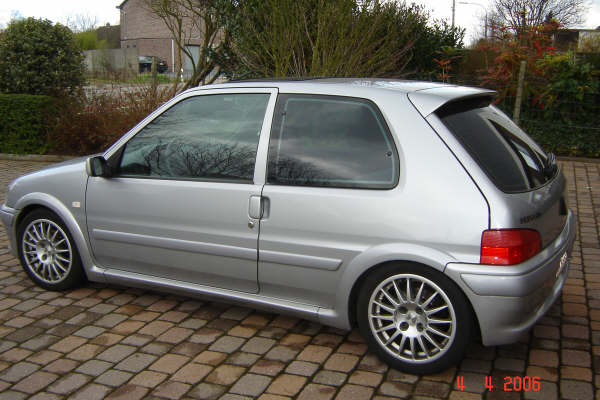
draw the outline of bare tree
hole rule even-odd
[[[70,28],[73,32],[77,33],[89,31],[93,30],[97,28],[99,24],[97,16],[92,16],[88,14],[74,14],[66,17],[65,25]]]
[[[215,60],[227,41],[227,37],[222,28],[222,18],[219,0],[147,0],[146,5],[168,28],[177,47],[177,61],[180,69],[188,59],[192,67],[192,74],[181,90],[200,84],[211,84],[219,77],[220,69]],[[189,44],[198,45],[199,51],[196,58]],[[181,77],[178,71],[177,80]]]
[[[515,32],[522,32],[527,28],[547,22],[554,21],[563,26],[571,26],[582,22],[584,14],[587,8],[587,0],[494,0],[491,18],[494,22],[510,28]]]

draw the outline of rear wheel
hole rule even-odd
[[[63,290],[77,286],[83,282],[85,278],[77,249],[70,234],[61,219],[54,213],[44,209],[40,209],[27,214],[19,226],[18,233],[19,256],[25,271],[34,282],[44,288],[51,290]]]
[[[382,267],[368,276],[358,298],[358,322],[360,330],[372,350],[376,352],[380,358],[394,368],[407,372],[421,374],[438,372],[460,361],[471,338],[473,322],[472,314],[466,299],[458,287],[444,275],[425,266],[409,264]]]

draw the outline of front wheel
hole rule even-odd
[[[60,290],[69,289],[77,286],[85,280],[85,275],[82,268],[79,254],[72,238],[61,219],[55,213],[42,209],[38,209],[25,216],[19,226],[18,233],[19,256],[25,271],[36,284],[48,290]]]
[[[358,300],[358,322],[360,331],[372,350],[378,354],[380,358],[394,368],[410,373],[422,374],[439,372],[460,361],[471,338],[473,322],[472,312],[465,297],[458,287],[444,275],[425,266],[408,264],[382,267],[369,275],[361,290]]]

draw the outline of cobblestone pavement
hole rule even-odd
[[[0,227],[0,399],[52,399],[69,398],[90,400],[107,397],[114,399],[162,398],[225,399],[259,398],[264,399],[367,399],[371,398],[500,399],[587,399],[600,398],[600,193],[600,163],[562,162],[569,181],[569,204],[578,215],[579,235],[574,250],[570,273],[560,300],[522,341],[514,345],[486,348],[474,342],[461,365],[439,374],[420,377],[391,370],[368,351],[357,331],[344,332],[287,316],[269,314],[242,307],[108,285],[91,284],[80,289],[62,293],[44,291],[32,285],[16,260],[8,253],[6,232]],[[45,165],[29,162],[0,161],[0,199],[4,199],[7,182],[15,177]],[[540,391],[523,391],[531,386],[528,377],[541,377]],[[457,390],[457,378],[463,377],[464,391]],[[491,377],[492,391],[486,390],[486,376]],[[505,391],[506,377],[514,377]]]

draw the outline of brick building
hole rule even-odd
[[[164,22],[158,17],[152,13],[147,4],[148,0],[125,0],[116,8],[120,9],[120,44],[121,48],[137,48],[139,56],[157,56],[166,62],[168,66],[168,71],[172,73],[176,70],[180,68],[177,61],[177,45],[173,38],[172,34]],[[199,54],[200,32],[196,31],[191,33],[191,38],[188,42],[187,46],[191,52],[197,56]],[[184,60],[183,71],[189,73],[191,66],[190,60]],[[187,58],[184,53],[183,57]]]

